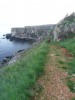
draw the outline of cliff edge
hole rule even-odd
[[[56,25],[53,25],[49,24],[51,25],[46,25],[34,26],[30,26],[22,27],[12,28],[11,30],[12,36],[16,36],[14,37],[23,39],[25,38],[26,39],[32,39],[37,40],[42,38],[45,37],[50,34],[51,36],[52,34],[52,32],[55,26]]]

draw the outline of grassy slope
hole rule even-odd
[[[47,53],[48,53],[48,44],[45,42],[41,43],[42,44],[35,46],[37,47],[34,47],[24,54],[21,60],[18,61],[14,64],[10,66],[8,66],[4,68],[0,69],[0,100],[31,100],[30,98],[34,95],[33,88],[34,87],[35,89],[35,83],[39,76],[42,75],[43,71],[44,71],[44,67]]]
[[[66,48],[72,53],[73,53],[74,57],[75,55],[75,38],[70,38],[72,39],[63,40],[65,41],[60,42],[60,45]]]
[[[66,48],[68,50],[69,50],[70,53],[72,53],[74,57],[72,58],[74,59],[72,59],[67,62],[67,66],[66,66],[68,70],[69,76],[67,83],[67,84],[72,92],[75,92],[75,81],[72,80],[75,76],[72,75],[75,75],[75,39],[73,38],[71,39],[70,39],[60,42],[59,45]]]

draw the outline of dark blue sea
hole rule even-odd
[[[24,41],[9,41],[11,40],[4,38],[6,37],[2,35],[4,34],[0,34],[0,62],[7,56],[11,56],[17,52],[17,51],[25,49],[30,48],[32,44],[28,42]]]

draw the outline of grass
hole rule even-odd
[[[60,64],[64,64],[64,61],[59,60],[58,63]]]
[[[73,60],[72,58],[69,62],[65,62],[68,64],[69,73],[71,74],[75,74],[75,39],[68,39],[66,40],[65,40],[59,43],[58,44],[62,47],[67,48],[65,49],[69,50],[69,52],[73,54],[74,58],[73,56]]]
[[[24,54],[23,55],[21,59],[14,64],[13,64],[9,66],[4,67],[6,68],[1,68],[0,71],[0,100],[31,100],[31,99],[34,95],[35,84],[37,79],[42,75],[44,71],[44,67],[46,59],[46,56],[48,52],[48,43],[44,42],[40,44],[36,46],[35,46],[29,50]]]
[[[72,60],[68,62],[69,74],[70,75],[75,74],[75,58],[73,59]]]
[[[67,51],[68,49],[70,53],[71,52],[75,57],[75,38],[73,39],[74,38],[70,39],[69,39],[62,41],[59,43],[57,43],[61,45],[59,46],[61,46],[67,49]]]
[[[72,98],[72,100],[75,100],[75,98]]]
[[[75,83],[69,79],[67,82],[67,84],[70,89],[70,91],[75,92]]]
[[[69,52],[73,54],[73,58],[67,62],[66,61],[67,65],[67,69],[70,76],[73,76],[71,75],[75,74],[75,39],[73,38],[71,39],[69,39],[62,41],[59,43],[57,44],[60,45],[62,47],[67,48],[65,49],[69,50]],[[75,86],[75,82],[69,79],[67,82],[68,87],[69,87],[72,92],[75,92],[75,88],[74,90]]]

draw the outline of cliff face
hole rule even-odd
[[[27,26],[23,28],[12,28],[11,30],[12,36],[14,36],[18,38],[25,38],[32,39],[36,39],[36,40],[40,38],[48,35],[52,33],[50,32],[54,29],[55,25],[43,25],[39,26]]]
[[[75,33],[75,13],[72,13],[72,14],[68,16],[68,15],[56,25],[53,32],[54,38],[54,40],[58,40],[58,41],[63,39],[66,38],[73,36]]]

